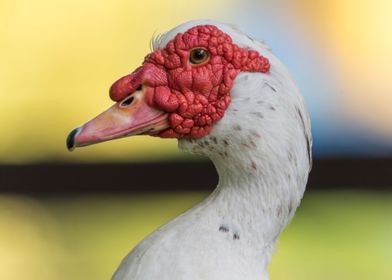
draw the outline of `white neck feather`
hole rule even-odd
[[[258,258],[259,265],[263,265],[266,272],[278,236],[290,220],[299,204],[303,194],[305,183],[301,184],[302,190],[298,189],[296,178],[298,170],[288,167],[291,163],[287,161],[277,163],[262,161],[254,157],[250,159],[245,156],[243,161],[223,159],[219,157],[212,158],[219,175],[219,183],[215,191],[207,198],[206,203],[210,204],[217,212],[222,221],[222,226],[230,231],[233,239],[237,238],[245,241],[242,245],[248,253]]]
[[[287,84],[282,85],[273,73],[268,76],[255,73],[242,73],[236,78],[232,92],[233,100],[225,114],[224,118],[215,125],[210,135],[197,140],[179,140],[180,148],[189,152],[207,155],[213,162],[219,174],[219,183],[215,191],[200,205],[191,210],[197,212],[197,216],[209,216],[208,225],[217,230],[219,229],[233,241],[233,254],[240,255],[243,260],[254,266],[254,275],[264,275],[264,279],[268,279],[267,269],[278,236],[293,216],[302,198],[311,166],[310,135],[310,127],[307,113],[295,87]]]

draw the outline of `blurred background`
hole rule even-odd
[[[65,139],[69,131],[111,105],[107,90],[116,79],[134,70],[150,50],[149,44],[151,37],[190,19],[207,18],[235,24],[253,37],[265,41],[289,68],[306,100],[312,118],[315,159],[307,193],[295,218],[282,235],[270,269],[272,279],[392,279],[392,109],[392,51],[392,2],[388,0],[337,1],[289,0],[266,1],[246,0],[187,1],[173,0],[116,1],[36,0],[0,0],[0,279],[8,280],[31,279],[109,279],[121,260],[135,244],[157,227],[203,199],[215,186],[217,179],[213,166],[205,159],[182,154],[177,151],[176,141],[141,136],[104,143],[70,153],[65,149]],[[206,175],[187,185],[172,185],[168,174],[174,169],[185,179],[197,167]]]

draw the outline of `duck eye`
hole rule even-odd
[[[200,64],[206,62],[209,58],[209,54],[207,50],[203,48],[195,48],[190,51],[190,57],[189,59],[191,64]]]

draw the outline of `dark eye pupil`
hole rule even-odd
[[[196,49],[194,53],[194,57],[196,60],[200,60],[204,58],[205,56],[205,50],[201,49],[197,49],[197,51]]]
[[[199,64],[207,60],[208,58],[208,53],[205,49],[199,48],[191,51],[190,58],[190,62],[194,64]]]

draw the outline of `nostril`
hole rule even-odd
[[[135,97],[131,96],[121,102],[120,105],[120,107],[127,107],[132,104],[133,100],[134,102],[134,98]]]

